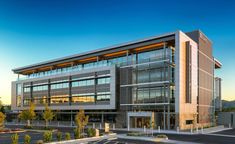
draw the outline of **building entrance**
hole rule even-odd
[[[129,128],[142,128],[146,127],[147,128],[151,128],[151,123],[155,123],[154,120],[154,113],[152,112],[128,112],[127,116],[128,120],[127,119],[127,124]]]
[[[151,121],[150,117],[131,117],[131,128],[143,128],[145,125],[146,128],[150,128],[150,123],[151,123],[150,119]]]

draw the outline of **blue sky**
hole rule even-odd
[[[134,40],[156,35],[177,30],[181,30],[186,32],[198,29],[202,30],[213,42],[214,52],[214,56],[220,60],[223,64],[223,69],[217,71],[216,74],[223,78],[223,99],[235,99],[234,92],[235,94],[234,84],[235,83],[233,62],[235,61],[235,49],[233,45],[235,38],[235,3],[232,1],[209,1],[203,0],[191,1],[181,0],[177,1],[139,0],[46,0],[0,0],[0,92],[0,96],[5,103],[10,104],[10,89],[11,81],[17,77],[10,70],[14,68],[43,61],[108,46],[120,43]]]

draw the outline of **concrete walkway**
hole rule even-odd
[[[132,131],[148,133],[149,134],[153,133],[157,133],[174,134],[182,134],[186,135],[201,134],[208,134],[222,131],[232,129],[230,128],[224,128],[224,126],[217,126],[215,127],[208,128],[204,129],[200,129],[199,127],[198,131],[189,131],[191,130],[185,131],[168,130],[164,130],[160,129],[161,130],[156,129],[152,130],[153,129],[136,128],[129,128],[131,129],[123,128],[116,128],[110,127],[110,130],[113,131],[117,130],[118,131]],[[63,125],[49,125],[49,126],[54,127],[65,128],[63,127],[70,128],[74,128],[77,126]],[[19,125],[23,126],[25,124],[15,123],[7,123],[4,125]],[[95,128],[104,130],[104,128],[102,127],[95,127]],[[40,126],[44,127],[46,125],[32,125],[35,126]]]

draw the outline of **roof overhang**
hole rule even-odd
[[[214,59],[215,65],[215,69],[220,69],[222,67],[222,63],[218,60],[215,58]]]
[[[108,55],[109,56],[117,54],[118,55],[125,51],[131,51],[134,49],[140,51],[143,49],[148,49],[152,47],[152,46],[156,46],[156,42],[158,46],[162,45],[164,41],[169,41],[175,39],[175,32],[171,32],[173,33],[168,33],[161,35],[143,39],[135,41],[117,45],[100,49],[95,50],[87,52],[69,56],[56,59],[43,62],[14,69],[12,71],[17,74],[21,74],[25,75],[35,73],[35,72],[46,71],[58,68],[68,67],[74,64],[80,63],[84,63],[97,60]]]

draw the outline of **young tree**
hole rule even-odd
[[[18,116],[20,119],[28,121],[27,122],[27,126],[30,127],[30,121],[34,119],[35,119],[36,115],[35,111],[33,110],[35,110],[35,106],[34,103],[31,102],[28,109],[27,110],[23,110]]]
[[[0,114],[0,129],[1,131],[4,127],[4,121],[6,117],[1,111]]]
[[[52,111],[48,106],[49,105],[45,104],[45,109],[43,113],[43,119],[45,120],[45,124],[47,128],[48,126],[48,121],[52,120],[55,115]]]
[[[5,110],[1,100],[0,101],[0,112],[5,113]]]
[[[89,116],[85,116],[85,113],[83,109],[80,109],[78,113],[77,113],[75,118],[75,122],[77,126],[77,129],[79,133],[84,132],[84,128],[88,123]]]

